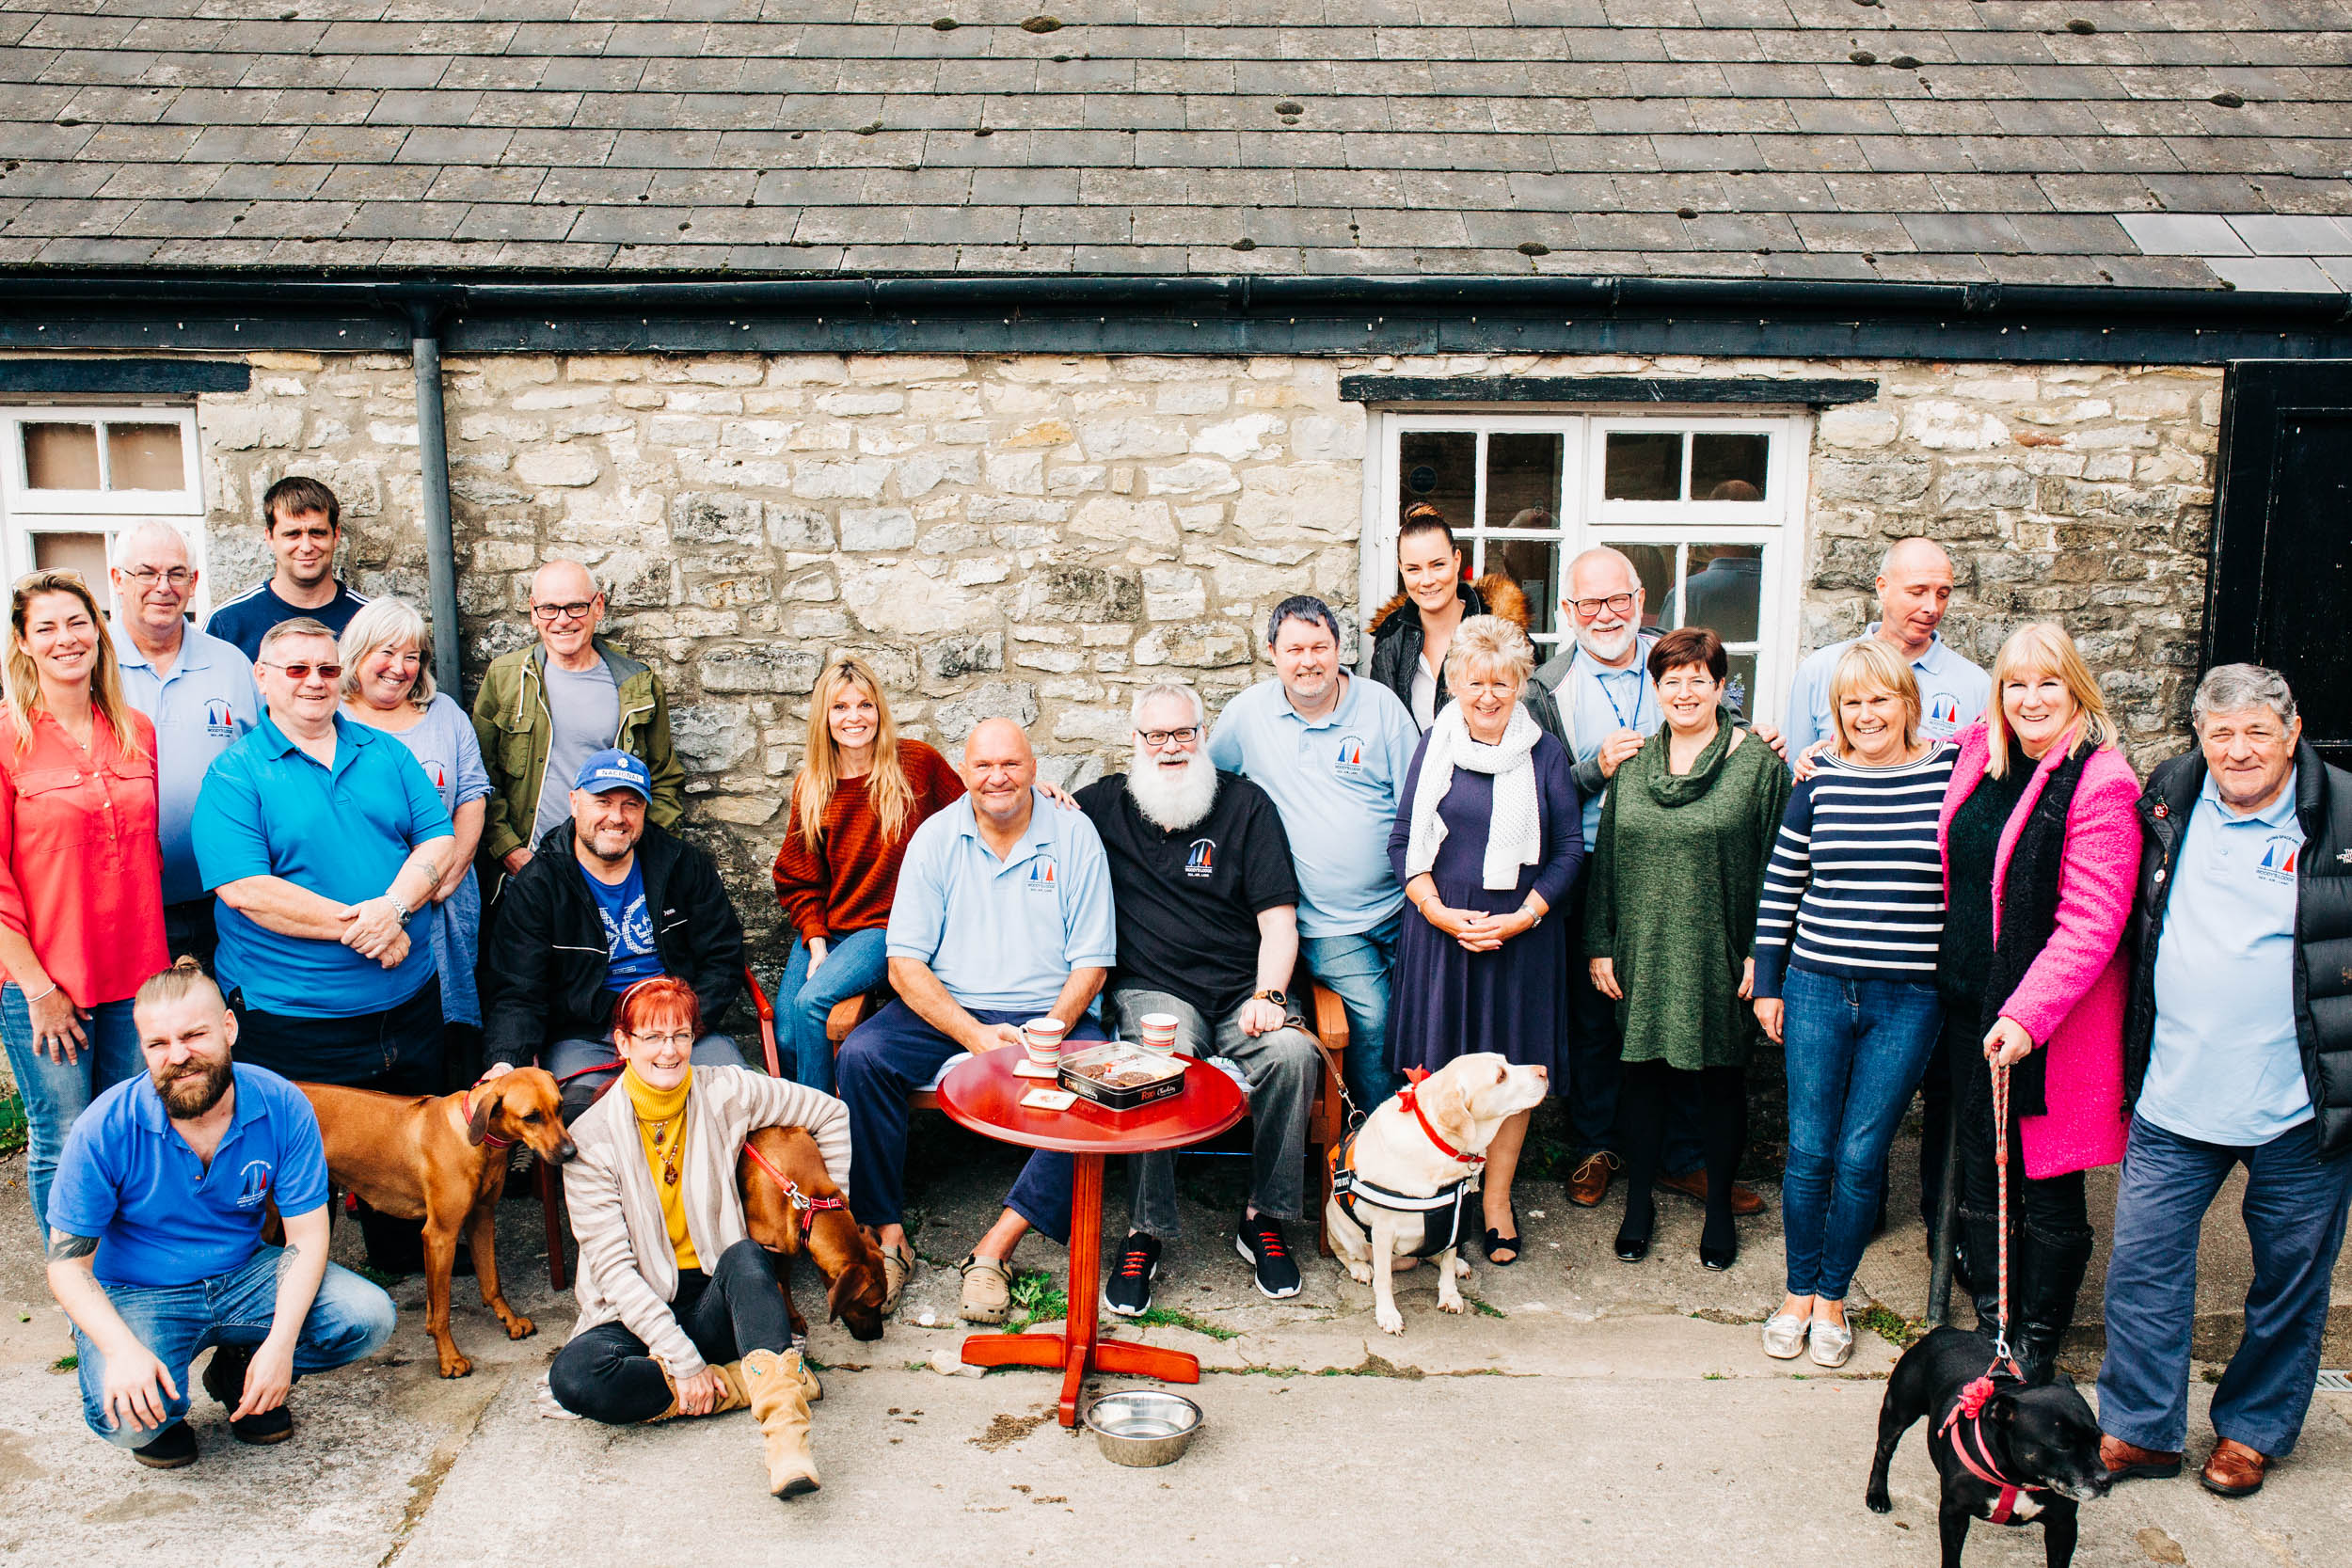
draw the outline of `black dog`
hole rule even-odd
[[[1892,1511],[1887,1490],[1888,1467],[1904,1433],[1924,1417],[1931,1418],[1928,1442],[1942,1481],[1939,1521],[1943,1568],[1959,1568],[1972,1516],[2011,1526],[2042,1524],[2047,1568],[2067,1568],[2077,1544],[2077,1503],[2105,1496],[2110,1483],[2099,1455],[2101,1430],[2083,1398],[2067,1379],[2031,1387],[2007,1377],[1976,1386],[1994,1363],[1994,1346],[1986,1336],[1946,1325],[1905,1352],[1893,1371],[1881,1413],[1878,1442],[1865,1502],[1876,1513]]]

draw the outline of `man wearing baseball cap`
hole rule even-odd
[[[607,749],[587,756],[569,794],[569,816],[540,838],[533,856],[508,882],[485,945],[485,1053],[494,1069],[536,1062],[564,1080],[563,1096],[566,1121],[584,1110],[619,1069],[610,1037],[614,1004],[628,986],[657,975],[676,975],[694,987],[705,1020],[719,1018],[739,992],[742,960],[742,929],[709,856],[646,819],[655,786],[646,763],[625,751]],[[694,1065],[744,1065],[732,1038],[707,1034],[691,1047]]]

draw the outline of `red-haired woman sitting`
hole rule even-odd
[[[695,992],[683,979],[662,975],[630,986],[615,1006],[614,1042],[625,1068],[616,1085],[571,1125],[578,1154],[564,1169],[567,1205],[579,1248],[578,1324],[548,1370],[556,1402],[579,1415],[619,1425],[750,1406],[760,1427],[773,1495],[791,1496],[817,1489],[803,1369],[769,1255],[749,1237],[735,1172],[746,1136],[761,1127],[802,1125],[815,1137],[833,1180],[847,1193],[850,1148],[846,1107],[824,1093],[736,1067],[692,1067],[689,1053],[703,1026]]]

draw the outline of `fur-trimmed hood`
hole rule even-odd
[[[1530,606],[1528,597],[1513,579],[1497,571],[1468,584],[1466,596],[1473,602],[1470,613],[1492,613],[1511,622],[1525,632],[1530,626]],[[1387,633],[1391,620],[1413,603],[1408,594],[1398,593],[1371,618],[1368,630],[1375,641]]]

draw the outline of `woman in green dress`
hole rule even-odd
[[[1728,1270],[1738,1254],[1730,1197],[1735,1171],[1746,1140],[1745,1060],[1752,1039],[1753,939],[1765,870],[1791,787],[1786,767],[1770,747],[1724,720],[1719,706],[1728,658],[1719,636],[1705,627],[1684,627],[1658,640],[1647,660],[1667,721],[1613,778],[1590,861],[1586,949],[1595,988],[1616,1003],[1626,1065],[1619,1104],[1628,1161],[1626,1206],[1614,1250],[1628,1263],[1647,1257],[1655,1221],[1653,1187],[1677,1073],[1694,1075],[1699,1085],[1708,1198],[1698,1257],[1709,1270]]]

